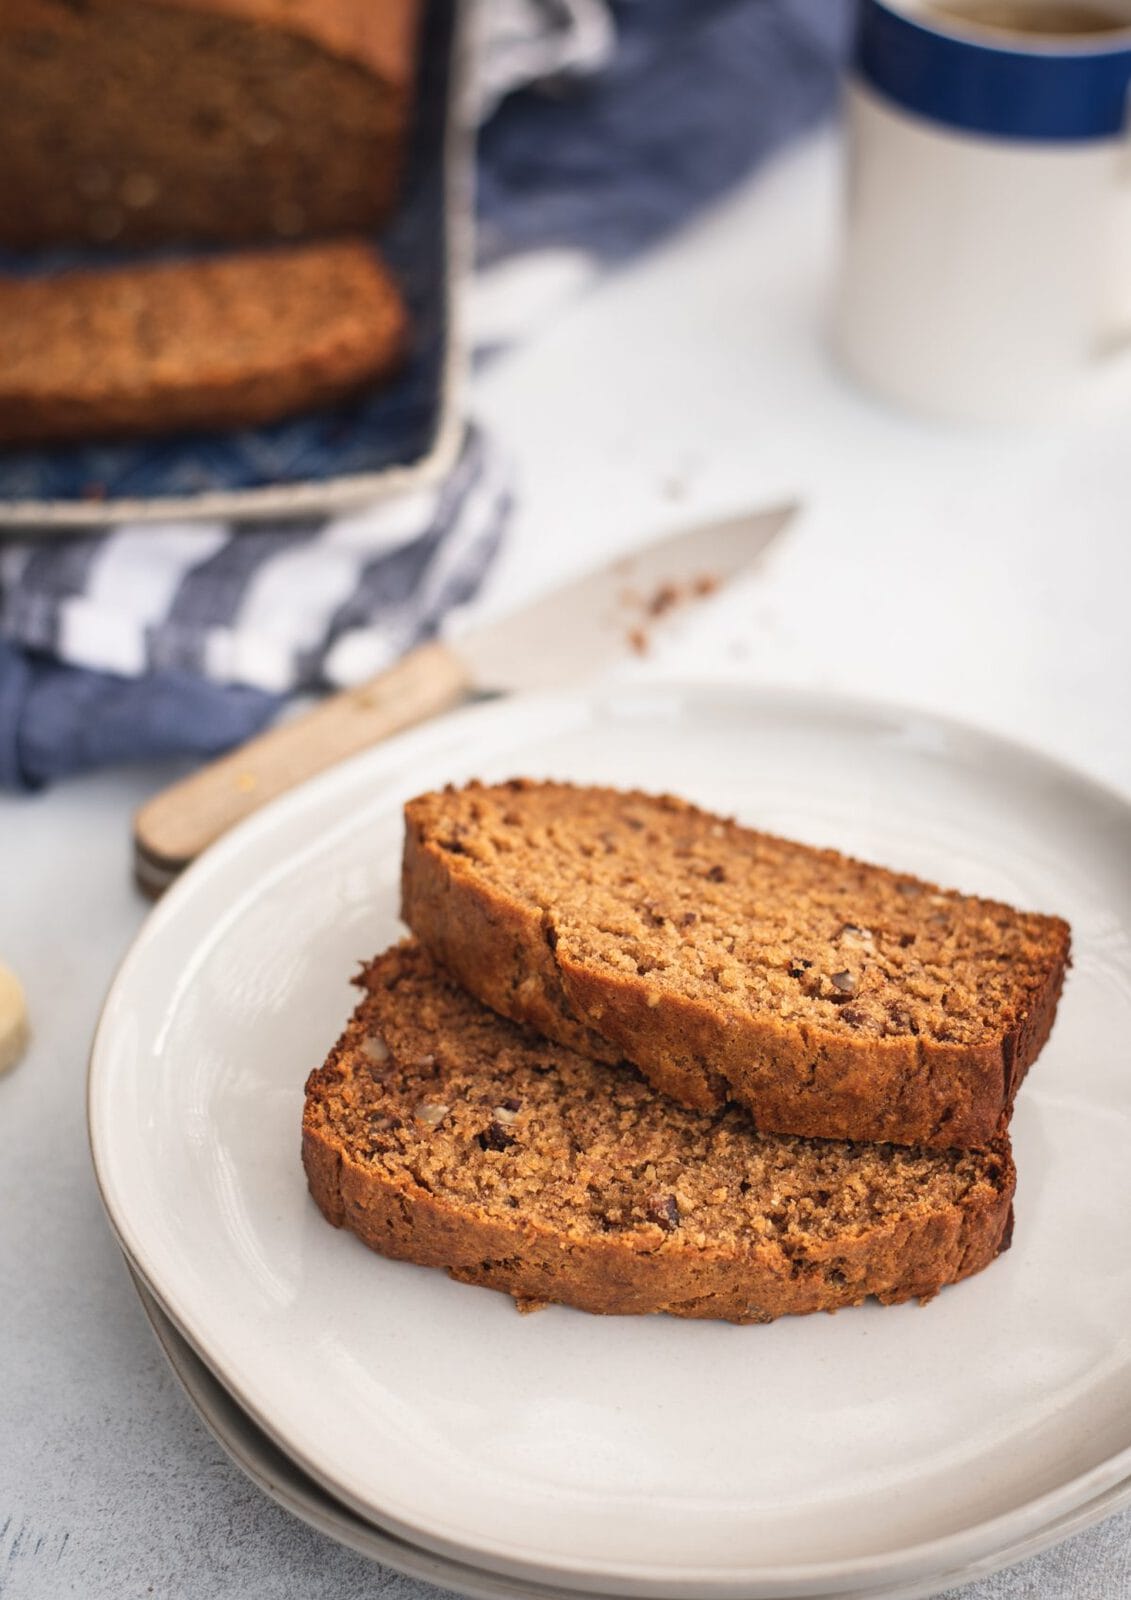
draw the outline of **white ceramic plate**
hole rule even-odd
[[[135,1271],[131,1270],[139,1299],[166,1358],[198,1415],[229,1456],[262,1490],[292,1514],[351,1549],[401,1573],[478,1600],[566,1600],[570,1591],[486,1573],[414,1546],[365,1521],[335,1501],[306,1476],[247,1417],[173,1325]]]
[[[90,1082],[91,1140],[106,1206],[126,1250],[180,1328],[255,1422],[334,1497],[408,1541],[490,1570],[609,1593],[697,1597],[813,1594],[918,1580],[980,1560],[1092,1500],[1131,1474],[1130,1076],[1124,1066],[1131,1019],[1131,828],[1127,803],[1039,756],[924,716],[826,699],[680,687],[517,700],[469,710],[382,746],[263,812],[206,855],[155,911],[115,981],[95,1043]],[[756,823],[1071,918],[1077,959],[1053,1038],[1023,1092],[1013,1127],[1020,1180],[1014,1249],[983,1275],[946,1292],[929,1307],[869,1308],[745,1329],[667,1319],[595,1319],[559,1307],[523,1319],[503,1297],[372,1256],[354,1238],[330,1230],[306,1196],[297,1154],[302,1085],[352,1007],[347,974],[396,935],[401,802],[412,792],[444,781],[521,772],[671,789]]]
[[[572,1591],[491,1574],[450,1561],[397,1539],[338,1503],[296,1467],[243,1412],[171,1322],[137,1274],[132,1273],[139,1298],[165,1356],[199,1417],[233,1462],[282,1507],[322,1533],[382,1565],[479,1600],[568,1600]],[[1131,1480],[1126,1480],[1020,1542],[1003,1548],[987,1561],[907,1585],[855,1592],[855,1600],[920,1600],[1027,1559],[1131,1504]],[[839,1600],[854,1600],[853,1595],[840,1590]]]

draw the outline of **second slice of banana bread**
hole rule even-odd
[[[415,944],[405,943],[368,964],[360,978],[363,996],[342,1039],[306,1085],[302,1154],[311,1192],[323,1214],[383,1255],[445,1269],[457,1279],[505,1291],[521,1303],[557,1301],[598,1313],[648,1313],[749,1322],[851,1306],[873,1294],[885,1303],[924,1298],[986,1266],[1008,1244],[1015,1177],[1007,1139],[979,1152],[928,1152],[760,1135],[737,1106],[716,1114],[678,1108],[630,1071],[605,1066],[523,1031],[473,1000]]]

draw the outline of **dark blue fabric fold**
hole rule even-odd
[[[846,0],[612,0],[619,44],[611,65],[596,78],[518,93],[506,101],[481,133],[478,185],[480,259],[488,261],[520,251],[553,246],[580,248],[610,261],[622,260],[659,240],[747,175],[770,154],[825,116],[836,101],[841,63],[847,55],[853,6]]]
[[[208,758],[252,736],[270,721],[281,704],[279,697],[245,687],[217,685],[184,673],[168,672],[133,680],[64,666],[47,658],[17,651],[0,640],[0,788],[32,789],[92,768],[180,754]]]

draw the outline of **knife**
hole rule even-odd
[[[307,779],[388,736],[480,695],[563,686],[594,675],[630,652],[647,650],[652,629],[672,612],[699,602],[750,565],[791,519],[798,507],[791,504],[701,525],[655,541],[449,643],[429,642],[411,651],[398,664],[357,687],[325,698],[312,710],[276,726],[154,796],[139,809],[134,820],[135,876],[143,891],[154,898],[213,841],[263,805]]]

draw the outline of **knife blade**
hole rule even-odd
[[[149,799],[134,816],[134,872],[142,891],[155,897],[208,845],[261,806],[323,770],[385,738],[476,695],[562,686],[596,676],[626,654],[646,647],[652,630],[675,611],[699,603],[751,565],[791,520],[798,507],[788,504],[695,526],[651,542],[501,618],[467,632],[448,643],[432,642],[416,648],[391,668],[357,687],[325,698],[313,710],[279,724]]]
[[[748,566],[788,523],[796,507],[783,507],[731,517],[660,538],[559,588],[495,622],[461,636],[452,643],[479,687],[497,690],[531,690],[552,688],[597,675],[630,651],[644,648],[653,628],[676,611],[708,597]]]

